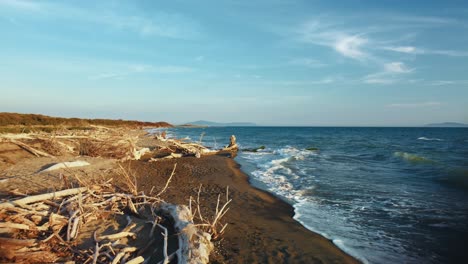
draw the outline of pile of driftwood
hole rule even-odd
[[[231,152],[237,152],[238,148],[236,141],[236,137],[233,135],[231,136],[229,145],[223,148],[215,150],[206,147],[201,144],[190,142],[184,142],[183,140],[175,139],[166,139],[165,134],[157,135],[156,134],[155,139],[161,143],[159,147],[155,150],[153,150],[153,153],[158,154],[162,153],[162,155],[159,155],[150,159],[150,163],[156,161],[163,159],[167,159],[178,158],[186,156],[194,156],[198,158],[202,156],[209,155],[214,155],[222,153]]]
[[[96,157],[114,158],[121,160],[137,160],[150,151],[148,148],[140,148],[135,145],[139,139],[138,135],[131,135],[126,129],[98,127],[93,127],[93,130],[70,131],[65,130],[55,133],[2,134],[0,134],[0,142],[15,144],[35,156],[40,157],[52,157],[66,155],[66,154]]]
[[[98,184],[81,182],[85,187],[72,188],[50,193],[21,197],[17,193],[0,204],[0,262],[29,262],[96,263],[168,263],[177,260],[177,263],[209,263],[209,255],[213,248],[211,240],[220,236],[226,228],[221,222],[230,202],[228,189],[224,203],[219,195],[215,213],[210,217],[203,217],[200,210],[200,199],[201,185],[196,199],[190,197],[189,206],[167,204],[160,198],[167,188],[177,167],[175,167],[166,184],[157,194],[152,196],[137,192],[135,181],[126,173],[128,189],[124,190],[113,185],[112,179]]]

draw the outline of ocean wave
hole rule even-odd
[[[306,190],[301,189],[294,186],[304,173],[306,171],[298,167],[297,162],[305,160],[307,157],[316,155],[318,154],[308,151],[298,149],[294,147],[289,146],[277,149],[272,151],[268,150],[251,153],[243,153],[241,157],[255,163],[256,168],[251,173],[254,178],[265,184],[270,191],[292,202],[297,202],[311,195],[314,187],[309,185]]]
[[[443,139],[435,138],[420,137],[419,136],[418,140],[431,141],[443,141]]]
[[[421,156],[418,156],[418,155],[405,152],[394,152],[394,156],[405,160],[412,163],[435,163],[435,162],[431,160]]]

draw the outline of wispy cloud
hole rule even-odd
[[[308,86],[322,85],[331,84],[336,82],[340,79],[333,77],[327,77],[317,80],[296,81],[280,81],[274,82],[275,85],[288,86]]]
[[[132,11],[124,6],[105,6],[101,8],[90,9],[86,9],[73,4],[73,2],[49,2],[18,0],[0,0],[0,6],[12,8],[18,11],[33,11],[28,14],[30,18],[39,17],[43,19],[51,19],[63,21],[67,23],[71,23],[75,22],[97,24],[113,29],[127,31],[136,33],[143,37],[157,36],[161,37],[181,39],[187,39],[197,37],[200,33],[200,27],[198,22],[186,16],[176,13],[172,13],[160,11],[158,12],[152,12],[151,16],[145,16],[140,13],[132,15]],[[126,9],[126,13],[121,11]]]
[[[391,84],[397,82],[401,80],[401,75],[410,73],[415,70],[409,68],[402,62],[391,62],[383,64],[383,71],[372,74],[367,75],[361,80],[365,83],[370,84]]]
[[[434,102],[430,101],[428,102],[424,102],[406,103],[395,103],[387,105],[387,107],[394,108],[419,108],[434,107],[442,105],[442,103],[440,102]]]
[[[457,83],[456,81],[442,80],[436,80],[438,81],[434,81],[430,82],[430,85],[435,86],[440,86],[453,85]]]
[[[1,0],[0,2],[0,6],[2,7],[18,9],[23,10],[31,11],[38,10],[40,7],[39,3],[30,1],[16,0]]]
[[[173,74],[186,73],[195,71],[195,69],[190,67],[169,65],[163,66],[158,66],[142,64],[132,64],[123,66],[121,65],[117,67],[121,69],[119,71],[107,72],[101,73],[94,75],[89,76],[88,79],[91,80],[120,79],[137,74]]]
[[[418,53],[418,49],[417,51],[416,47],[410,46],[397,46],[395,47],[383,47],[384,50],[395,51],[393,52],[407,53],[409,54],[414,53]]]
[[[467,57],[468,55],[468,51],[448,50],[436,50],[420,48],[417,48],[413,46],[397,46],[393,47],[385,47],[382,49],[401,53],[411,54],[422,55],[440,55],[454,57]]]
[[[112,79],[120,79],[128,74],[111,73],[101,73],[103,74],[99,74],[91,76],[87,79],[91,80],[95,80]]]
[[[409,73],[413,71],[413,69],[409,69],[403,62],[390,62],[392,63],[388,63],[384,64],[385,73],[390,73],[388,74],[397,73]]]
[[[318,60],[310,58],[295,58],[288,61],[288,64],[293,65],[308,67],[313,68],[315,68],[324,67],[328,65]]]
[[[346,57],[358,60],[363,60],[369,57],[369,54],[362,48],[370,41],[361,34],[354,33],[350,31],[341,29],[337,25],[322,22],[318,20],[312,20],[305,23],[295,30],[295,33],[298,34],[300,40],[307,43],[324,46],[331,48],[340,54]]]
[[[342,54],[343,56],[355,59],[360,60],[367,58],[369,56],[362,50],[362,46],[366,44],[368,41],[368,39],[361,37],[357,35],[349,36],[345,35],[336,39],[336,40],[333,45],[334,49],[338,52]]]

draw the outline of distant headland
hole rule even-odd
[[[221,123],[215,122],[202,120],[198,120],[200,121],[189,122],[183,125],[184,126],[193,126],[212,127],[235,127],[252,126],[256,126],[256,124],[255,123],[247,122],[239,122]]]
[[[434,123],[425,125],[425,127],[468,127],[468,124],[459,123],[455,122],[445,122],[441,123]]]

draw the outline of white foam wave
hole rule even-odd
[[[313,187],[309,187],[309,190],[296,189],[294,186],[294,182],[300,179],[305,172],[299,168],[295,162],[304,160],[309,156],[314,156],[318,154],[308,151],[300,150],[290,146],[274,150],[271,152],[267,150],[265,151],[253,153],[243,153],[242,157],[256,164],[256,169],[251,172],[252,176],[267,186],[270,191],[293,202],[301,201],[307,197]]]
[[[443,141],[442,139],[436,138],[419,137],[418,140],[433,141]]]
[[[347,246],[343,238],[337,237],[331,237],[328,233],[318,230],[307,223],[310,221],[304,221],[303,217],[307,214],[307,209],[303,209],[306,210],[305,212],[304,210],[305,215],[301,214],[302,207],[307,205],[306,204],[306,203],[310,205],[310,201],[303,201],[299,202],[294,205],[295,211],[295,213],[293,218],[300,223],[305,227],[315,233],[319,234],[324,237],[332,241],[335,245],[348,254],[356,258],[362,262],[363,263],[368,264],[369,262],[367,259],[356,251]]]

